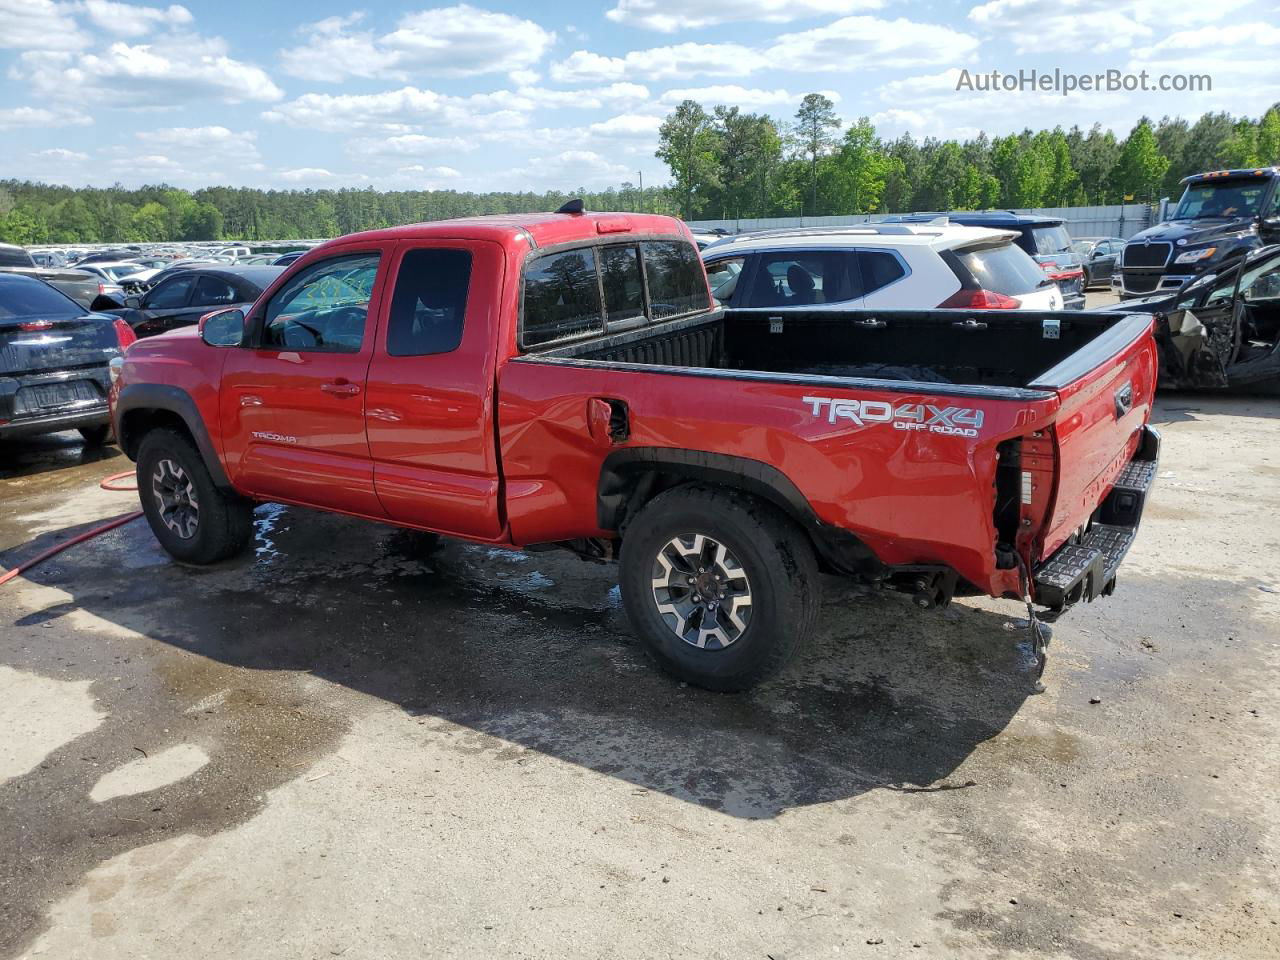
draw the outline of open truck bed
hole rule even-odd
[[[596,498],[595,474],[600,474],[600,535],[626,525],[627,474],[679,451],[714,476],[721,457],[770,465],[765,483],[806,504],[823,558],[831,567],[889,581],[936,602],[955,590],[1022,597],[1027,589],[1022,570],[1032,571],[1034,598],[1052,610],[1113,590],[1117,567],[1132,541],[1154,471],[1159,439],[1147,425],[1156,371],[1150,316],[1117,313],[902,311],[790,314],[729,310],[529,354],[511,361],[501,379],[503,458],[508,483],[539,473],[526,457],[528,428],[510,429],[534,407],[548,420],[547,406],[582,407],[591,397],[612,398],[615,419],[625,419],[628,445],[601,458],[597,449],[570,452],[591,487],[578,492],[552,475],[537,476],[541,501],[548,485],[561,486],[565,511],[576,511],[583,497]],[[544,539],[557,521],[540,504],[536,521],[509,489],[508,512],[517,541]]]

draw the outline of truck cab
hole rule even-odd
[[[1183,178],[1184,191],[1169,219],[1136,234],[1125,245],[1113,284],[1123,300],[1177,290],[1194,277],[1205,272],[1219,272],[1229,263],[1265,245],[1280,241],[1280,167],[1212,171]]]

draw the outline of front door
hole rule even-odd
[[[376,332],[384,250],[377,247],[338,253],[308,266],[287,281],[250,317],[250,345],[228,352],[220,397],[225,454],[232,479],[240,489],[264,499],[290,501],[375,517],[384,515],[373,488],[373,473],[365,427],[365,383]]]
[[[494,541],[502,531],[493,403],[495,355],[504,269],[502,246],[489,241],[403,241],[396,251],[394,275],[387,281],[386,323],[377,335],[381,344],[369,371],[366,405],[367,427],[377,494],[390,519],[465,537]]]

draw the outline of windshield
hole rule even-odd
[[[1050,255],[1070,250],[1072,242],[1068,233],[1063,225],[1039,226],[1031,228],[1037,254],[1042,255]]]
[[[117,281],[124,277],[137,273],[145,269],[142,265],[131,263],[129,264],[116,265],[102,268],[102,272],[112,279]]]
[[[957,251],[957,256],[983,289],[1011,296],[1017,296],[1035,291],[1046,283],[1046,276],[1037,263],[1020,248],[1010,243],[1001,246]]]
[[[1172,216],[1174,220],[1249,217],[1258,215],[1269,180],[1260,179],[1215,181],[1211,183],[1192,184],[1187,187]]]

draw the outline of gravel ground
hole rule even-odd
[[[1026,638],[1008,627],[1016,605],[980,599],[921,614],[902,596],[863,595],[832,579],[816,642],[783,677],[741,697],[684,688],[650,669],[622,618],[611,568],[455,544],[424,560],[402,533],[353,520],[276,506],[259,508],[254,554],[211,570],[173,565],[138,521],[65,553],[0,590],[0,595],[0,957],[102,958],[763,957],[1269,958],[1280,955],[1278,875],[1280,746],[1280,470],[1274,401],[1170,395],[1158,407],[1166,447],[1158,487],[1115,597],[1074,610],[1057,625],[1044,695],[1033,696]],[[98,478],[130,467],[114,448],[86,457],[73,437],[61,435],[0,448],[0,565],[8,566],[76,531],[133,508],[133,495],[99,491]]]

